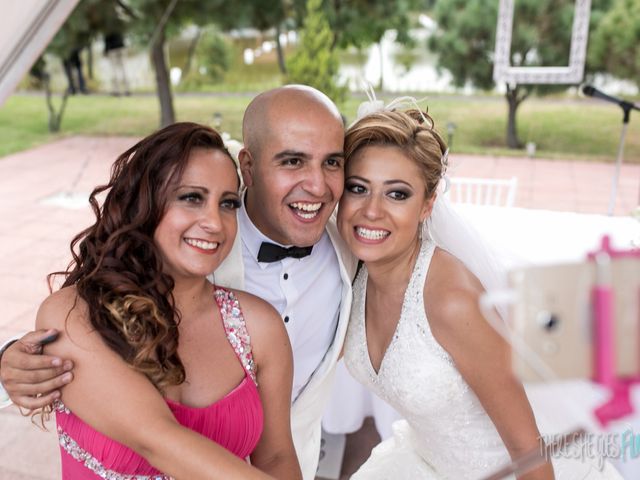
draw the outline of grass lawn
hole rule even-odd
[[[143,136],[158,127],[159,109],[155,95],[137,95],[130,97],[115,97],[96,95],[70,97],[59,134],[51,135],[47,129],[47,112],[44,97],[35,93],[11,96],[0,109],[0,157],[69,135],[120,135]],[[521,141],[537,143],[537,157],[614,162],[621,129],[622,114],[619,109],[607,103],[590,100],[539,99],[531,98],[522,103],[518,113],[518,127]],[[471,97],[432,95],[422,105],[428,105],[440,131],[445,133],[448,121],[456,124],[452,150],[459,152],[484,154],[525,155],[523,151],[505,149],[507,106],[502,97],[483,96]],[[227,131],[235,138],[240,138],[242,112],[254,94],[179,94],[175,97],[176,119],[212,124],[214,111],[222,114],[222,130]],[[625,163],[640,163],[640,120],[632,116],[625,144]],[[351,96],[343,107],[346,118],[351,122],[362,97]],[[384,100],[391,100],[395,95],[381,95]]]

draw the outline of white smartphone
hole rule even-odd
[[[509,321],[513,334],[519,336],[529,350],[550,368],[557,379],[593,378],[594,350],[593,333],[592,290],[596,281],[596,268],[594,262],[525,268],[511,272],[509,281],[516,294],[516,302],[512,307]],[[610,262],[610,281],[614,297],[616,372],[621,377],[640,375],[640,258],[612,258]],[[544,381],[539,372],[532,367],[530,359],[514,349],[513,358],[513,369],[522,381]]]

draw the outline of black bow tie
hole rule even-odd
[[[267,242],[263,242],[260,247],[257,258],[258,262],[262,262],[269,263],[276,262],[288,257],[297,258],[302,258],[307,256],[311,253],[313,246],[305,247],[298,247],[294,246],[287,248]]]

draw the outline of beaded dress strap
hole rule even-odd
[[[257,386],[256,367],[253,357],[250,336],[247,330],[243,314],[235,294],[231,291],[216,285],[214,295],[217,304],[220,310],[226,335],[242,365],[253,381]]]
[[[434,242],[428,239],[424,239],[421,244],[420,249],[408,287],[408,289],[415,294],[410,297],[414,299],[418,298],[421,299],[422,295],[416,296],[423,290],[429,268],[436,246]]]

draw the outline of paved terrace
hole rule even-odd
[[[134,138],[106,138],[72,137],[0,159],[0,336],[0,340],[33,328],[37,307],[48,292],[45,280],[46,273],[64,268],[69,260],[68,247],[71,237],[92,222],[92,215],[88,208],[72,209],[46,204],[46,198],[67,193],[74,194],[90,192],[93,187],[107,180],[110,166],[115,157],[135,142]],[[495,178],[518,177],[519,182],[516,203],[518,207],[605,214],[607,207],[614,166],[600,163],[519,158],[470,156],[454,154],[450,158],[452,176]],[[43,432],[22,417],[15,407],[0,411],[0,480],[51,480],[59,478],[58,450],[52,422],[48,432]],[[638,190],[640,186],[640,165],[623,165],[621,173],[616,215],[628,215],[638,204]],[[354,458],[346,458],[345,463],[353,466]],[[347,457],[353,451],[348,442]]]

